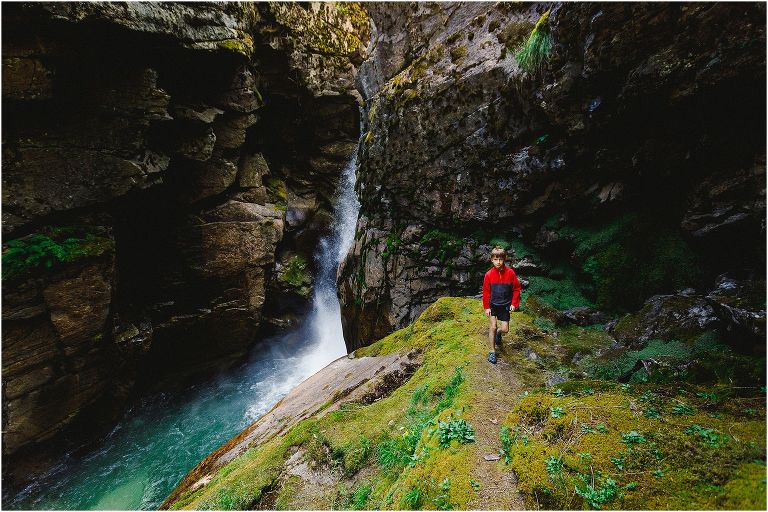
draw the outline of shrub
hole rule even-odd
[[[452,419],[448,421],[439,421],[438,428],[439,445],[444,448],[449,446],[454,439],[461,444],[471,443],[475,441],[475,436],[474,431],[471,425],[463,419]]]

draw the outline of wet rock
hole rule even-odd
[[[585,326],[604,323],[608,321],[611,318],[606,314],[589,307],[578,307],[574,308],[571,308],[562,312],[562,317],[567,321],[576,325]]]

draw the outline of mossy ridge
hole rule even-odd
[[[614,491],[604,504],[611,508],[638,509],[693,509],[722,508],[726,502],[733,508],[750,508],[765,500],[765,467],[753,461],[765,461],[765,409],[763,396],[740,397],[732,386],[710,387],[687,385],[680,396],[678,386],[624,386],[604,381],[560,385],[558,394],[542,391],[527,394],[509,414],[503,425],[513,434],[510,468],[518,475],[520,488],[525,494],[528,505],[565,509],[589,507],[589,501],[580,495],[597,496],[600,486],[613,481]],[[753,419],[745,420],[726,405],[741,398],[759,402],[760,413]],[[685,431],[691,424],[706,425],[720,436],[721,444],[713,446]],[[696,411],[691,415],[674,415],[674,405],[682,400],[694,405]],[[762,474],[762,491],[739,485],[759,479]],[[720,403],[711,402],[712,393],[727,397]],[[658,415],[644,415],[643,411],[652,407]],[[581,489],[581,493],[574,494],[573,488]]]
[[[2,256],[2,281],[9,281],[27,276],[39,271],[56,267],[88,258],[98,257],[114,252],[115,246],[112,238],[105,236],[103,230],[88,226],[49,226],[44,228],[39,232],[17,239],[9,241],[4,244]]]
[[[542,504],[566,509],[594,503],[607,507],[642,508],[687,508],[685,500],[700,504],[745,506],[764,496],[764,486],[755,491],[742,486],[762,481],[755,472],[765,460],[765,396],[757,381],[750,389],[736,389],[732,384],[716,383],[706,386],[676,381],[664,384],[645,383],[624,385],[606,380],[568,381],[552,389],[518,393],[521,388],[542,389],[547,372],[554,370],[572,379],[582,372],[571,360],[577,351],[588,357],[608,347],[613,339],[603,330],[566,326],[549,333],[537,327],[538,316],[517,312],[500,354],[509,365],[493,367],[516,381],[516,388],[492,408],[512,411],[502,423],[509,429],[511,464],[499,463],[498,471],[515,469],[529,505]],[[422,348],[423,364],[411,377],[384,399],[368,404],[350,404],[293,426],[282,438],[272,438],[224,467],[206,487],[183,497],[174,507],[260,506],[265,490],[283,507],[348,508],[356,501],[368,508],[467,508],[479,495],[485,473],[475,474],[482,456],[475,443],[439,447],[438,422],[462,418],[474,426],[489,424],[488,408],[482,405],[487,397],[490,365],[485,361],[487,322],[479,300],[446,297],[432,304],[413,324],[355,352],[356,357],[383,355]],[[297,450],[338,476],[338,483],[316,491],[285,475],[284,461]],[[546,468],[563,473],[562,481],[550,477]],[[578,478],[589,470],[592,465],[596,480]],[[689,455],[695,467],[685,469]],[[539,355],[534,359],[527,357],[530,349]],[[582,495],[573,495],[577,484]]]

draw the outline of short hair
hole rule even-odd
[[[506,259],[507,255],[507,254],[506,250],[502,247],[501,246],[497,246],[492,249],[490,256],[491,259],[495,256],[501,256],[501,257]]]

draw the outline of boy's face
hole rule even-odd
[[[505,258],[502,256],[498,255],[494,255],[491,257],[491,261],[493,265],[496,269],[501,269],[503,266],[505,262]]]

